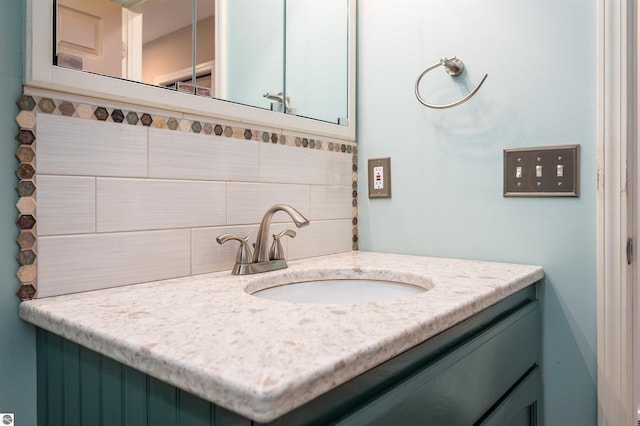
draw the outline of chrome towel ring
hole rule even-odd
[[[445,109],[459,105],[465,102],[475,95],[487,78],[488,74],[484,75],[476,87],[467,95],[461,99],[455,102],[441,105],[435,104],[431,104],[422,98],[419,92],[419,84],[422,78],[430,71],[440,66],[444,66],[448,74],[453,77],[458,76],[464,69],[464,65],[462,61],[454,56],[451,58],[444,57],[437,63],[425,69],[418,77],[415,84],[415,93],[418,101],[427,107],[437,109]]]

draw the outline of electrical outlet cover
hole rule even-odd
[[[390,157],[384,158],[376,158],[368,160],[368,180],[369,198],[391,198],[390,174],[391,176],[390,167]]]

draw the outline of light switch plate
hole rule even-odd
[[[505,148],[503,157],[504,171],[503,181],[504,189],[503,193],[504,197],[579,197],[579,145],[559,145],[557,146],[549,146],[518,148]]]
[[[390,174],[391,176],[390,167],[390,157],[384,158],[376,158],[368,160],[368,182],[369,198],[391,198]]]

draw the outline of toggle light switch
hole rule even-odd
[[[503,154],[503,196],[508,197],[524,197],[528,196],[547,197],[577,197],[579,193],[579,145],[561,145],[557,146],[548,146],[504,149]]]

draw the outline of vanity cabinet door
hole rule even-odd
[[[517,426],[535,426],[541,423],[540,394],[540,374],[539,367],[536,367],[524,378],[490,414],[478,425],[485,426],[500,426],[504,425]]]
[[[444,425],[448,426],[477,424],[486,414],[537,363],[539,351],[539,310],[537,302],[521,309],[488,329],[473,339],[463,344],[407,379],[392,387],[337,423],[341,425],[378,425],[405,424]],[[489,424],[511,424],[498,422]]]

